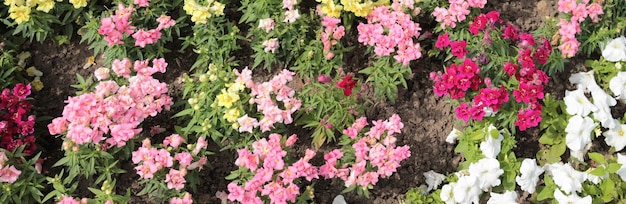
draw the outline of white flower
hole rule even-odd
[[[455,198],[453,190],[455,188],[456,184],[455,182],[451,183],[450,183],[443,186],[442,187],[440,195],[440,199],[447,204],[455,203]]]
[[[347,204],[344,198],[345,197],[341,195],[337,195],[333,200],[332,204]]]
[[[501,194],[490,192],[490,197],[488,201],[487,200],[487,204],[517,204],[517,193],[514,191],[505,191],[505,192]]]
[[[610,146],[615,147],[616,151],[621,151],[626,145],[626,126],[625,124],[622,124],[618,125],[614,128],[609,129],[602,134],[605,138],[605,142]]]
[[[608,61],[613,62],[622,61],[626,61],[626,39],[623,35],[610,41],[606,47],[602,50],[602,56]]]
[[[521,189],[531,194],[535,192],[536,185],[539,180],[539,177],[545,170],[538,166],[535,159],[529,159],[527,158],[522,161],[520,168],[520,176],[517,176],[516,179],[517,184],[519,185]]]
[[[586,179],[586,173],[575,170],[569,163],[566,164],[552,164],[552,167],[550,167],[549,171],[556,185],[564,192],[569,194],[575,192],[580,192],[582,189],[582,184]]]
[[[569,81],[574,84],[576,84],[577,88],[580,89],[584,90],[586,92],[598,89],[600,89],[600,88],[597,84],[594,77],[594,70],[591,70],[587,72],[578,72],[580,73],[573,74],[569,77]]]
[[[478,186],[484,191],[486,191],[491,187],[497,186],[501,184],[501,179],[500,181],[499,176],[505,172],[500,168],[500,164],[498,160],[493,158],[483,158],[477,162],[470,165],[469,168],[470,176],[476,177],[478,181],[477,182]]]
[[[426,190],[426,192],[429,192],[434,189],[438,187],[443,181],[446,178],[445,175],[438,173],[432,170],[429,171],[424,173],[423,174],[426,179],[426,181],[425,181],[428,186]]]
[[[594,175],[589,173],[590,172],[596,169],[594,168],[590,168],[585,172],[586,174],[587,180],[597,185],[598,184],[604,179],[609,177],[608,171],[607,173],[605,170],[605,175],[599,176]],[[600,166],[604,167],[606,166],[602,165]]]
[[[592,203],[592,199],[591,196],[587,196],[583,198],[579,197],[576,193],[574,193],[568,196],[564,195],[559,189],[555,189],[554,194],[554,198],[559,202],[557,203],[585,204],[590,204]]]
[[[596,120],[600,121],[602,127],[607,128],[615,128],[618,124],[611,114],[610,106],[615,106],[618,102],[608,94],[602,89],[599,88],[595,90],[591,90],[591,94],[593,99],[593,103],[597,108],[593,115]]]
[[[475,203],[479,203],[479,195],[482,191],[478,186],[478,180],[475,176],[469,175],[471,176],[463,176],[459,178],[453,190],[454,200],[459,203],[468,203],[472,202]]]
[[[285,11],[285,18],[283,22],[293,23],[297,19],[300,17],[299,11],[296,8],[295,10],[291,10]]]
[[[453,129],[446,138],[446,140],[445,141],[451,144],[454,144],[456,139],[461,135],[461,132],[455,128],[453,128]]]
[[[501,141],[504,139],[501,133],[498,134],[498,138],[496,139],[491,136],[490,132],[497,129],[492,125],[491,124],[488,128],[488,130],[485,135],[486,139],[482,143],[481,141],[480,148],[484,156],[488,158],[496,158],[499,153],[501,150]]]
[[[626,100],[626,72],[618,72],[618,74],[611,79],[609,83],[609,87],[610,89],[617,98],[618,99]]]
[[[586,116],[592,111],[598,110],[597,109],[589,100],[584,94],[584,90],[579,88],[573,91],[565,91],[565,96],[563,99],[566,105],[566,111],[571,115],[575,115]]]
[[[566,137],[566,143],[568,148],[573,151],[579,151],[583,150],[586,145],[591,142],[591,133],[595,128],[599,124],[595,123],[592,118],[586,117],[582,117],[579,115],[575,115],[569,119],[567,127],[565,128],[565,132],[567,132]]]
[[[618,171],[615,173],[618,174],[623,181],[626,181],[626,156],[625,156],[622,154],[617,154],[617,163],[621,164],[622,165]]]

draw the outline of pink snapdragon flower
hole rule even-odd
[[[134,4],[138,5],[140,7],[147,7],[149,4],[150,0],[134,0]]]
[[[166,176],[165,182],[167,182],[167,187],[170,189],[180,190],[184,188],[184,183],[185,185],[186,181],[184,177],[187,173],[186,168],[185,170],[184,168],[180,170],[170,169],[167,175]]]
[[[185,192],[182,198],[174,197],[170,199],[170,204],[192,204],[193,202],[193,200],[191,194],[187,192]]]
[[[357,28],[359,33],[358,41],[366,45],[374,46],[374,52],[379,56],[389,56],[395,52],[394,58],[399,63],[408,66],[411,61],[421,58],[421,49],[420,44],[414,42],[420,35],[421,28],[419,24],[412,21],[410,15],[400,11],[396,11],[387,6],[380,6],[375,8],[367,17],[368,23],[360,23]]]
[[[5,166],[0,165],[0,183],[4,182],[7,183],[14,183],[18,178],[21,174],[21,171],[15,168],[15,166],[11,165],[3,165]]]
[[[279,47],[278,40],[277,38],[272,38],[263,42],[262,44],[265,48],[264,49],[265,52],[270,52],[275,53],[276,48],[278,48]]]
[[[268,33],[275,28],[275,23],[273,19],[271,18],[266,18],[264,19],[260,19],[259,22],[259,26],[257,27],[264,29],[266,33]]]

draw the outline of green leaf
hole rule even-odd
[[[606,169],[608,173],[614,173],[616,172],[621,168],[622,164],[616,163],[612,163],[608,164],[608,165],[607,169]]]
[[[606,173],[605,168],[602,166],[600,166],[596,168],[589,172],[590,174],[601,177],[602,175],[603,177]]]
[[[602,154],[595,152],[592,152],[588,153],[589,158],[594,161],[601,164],[605,164],[607,163],[605,158]],[[602,175],[604,175],[603,173]]]

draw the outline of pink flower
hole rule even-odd
[[[519,118],[513,123],[517,126],[518,126],[521,131],[523,131],[530,127],[534,127],[537,126],[542,119],[541,116],[541,110],[527,109],[521,109],[517,116]]]
[[[278,40],[277,38],[271,38],[271,39],[264,41],[262,45],[265,47],[264,50],[266,52],[270,52],[275,53],[276,48],[278,48],[279,47]]]
[[[154,173],[155,173],[159,170],[159,166],[152,161],[148,160],[149,161],[145,161],[140,165],[136,167],[135,168],[135,169],[140,177],[144,179],[150,179],[154,177]]]
[[[170,189],[180,190],[184,188],[184,183],[185,185],[186,181],[184,177],[186,174],[186,170],[184,169],[180,170],[170,169],[169,173],[166,176],[165,182],[167,182],[167,187]]]
[[[249,117],[247,114],[237,119],[237,123],[238,122],[240,126],[238,130],[240,131],[238,132],[247,132],[252,133],[254,128],[258,127],[259,125],[259,123],[256,118],[253,118]]]
[[[227,185],[228,190],[229,194],[228,195],[228,200],[233,201],[237,201],[242,202],[244,198],[244,189],[236,183],[234,182],[232,182]]]
[[[567,58],[573,57],[577,52],[580,44],[575,38],[569,38],[564,40],[559,47],[560,51],[561,49],[562,57]]]
[[[159,24],[156,30],[160,30],[164,28],[168,28],[173,26],[176,24],[175,20],[171,19],[171,17],[167,15],[163,14],[158,18],[156,20]]]
[[[192,159],[193,159],[190,153],[188,152],[180,152],[182,153],[177,153],[174,157],[179,163],[181,166],[183,168],[191,164]]]
[[[439,35],[437,40],[435,44],[435,45],[438,49],[442,50],[446,47],[450,45],[449,33],[446,33],[442,35]]]
[[[151,0],[134,0],[134,4],[136,4],[140,7],[147,7],[150,1]]]
[[[593,22],[595,22],[599,21],[598,15],[604,14],[603,10],[601,5],[597,3],[593,3],[587,6],[587,11],[590,18],[591,18]]]
[[[164,58],[156,58],[158,59],[153,59],[152,63],[153,65],[153,70],[154,68],[156,72],[164,73],[166,72],[166,68],[168,65]]]
[[[468,3],[470,7],[476,8],[480,8],[483,9],[487,2],[487,0],[468,0]]]
[[[243,167],[250,169],[251,171],[255,171],[258,167],[259,163],[259,159],[257,155],[252,153],[246,149],[241,149],[237,150],[238,154],[235,164],[238,166]]]
[[[456,57],[460,59],[464,58],[467,53],[469,52],[466,50],[467,42],[462,40],[460,41],[455,41],[451,42],[452,54]]]
[[[317,78],[318,82],[323,83],[327,83],[332,81],[332,78],[326,75],[322,74],[320,74]]]
[[[140,29],[131,36],[136,40],[135,45],[143,48],[147,45],[156,43],[161,37],[161,32],[155,29],[153,29],[145,31],[144,29]]]
[[[208,147],[208,143],[207,142],[203,137],[199,137],[197,141],[193,150],[192,151],[192,155],[196,156],[202,149],[206,149]]]
[[[95,78],[99,81],[101,81],[107,79],[109,76],[110,69],[103,67],[96,69],[94,73]]]
[[[560,12],[569,13],[575,9],[576,5],[577,5],[576,0],[559,0],[558,3],[558,11]]]
[[[0,169],[0,182],[13,183],[17,180],[21,173],[21,171],[16,169],[14,166],[4,166],[4,167]]]
[[[183,142],[185,142],[184,138],[177,134],[173,134],[171,135],[166,137],[163,142],[163,145],[167,147],[168,145],[174,148],[178,148]]]
[[[61,199],[57,204],[80,204],[80,202],[79,201],[74,199],[73,197],[69,196],[63,195]]]
[[[192,204],[193,202],[192,198],[190,193],[186,192],[185,192],[182,198],[176,198],[178,197],[171,198],[170,203],[171,204]]]
[[[24,99],[31,94],[31,88],[30,84],[25,84],[19,83],[15,85],[13,89],[13,94],[19,98],[22,99]]]
[[[112,68],[115,73],[119,76],[121,76],[125,78],[129,78],[130,77],[131,69],[130,71],[131,66],[133,66],[130,60],[131,59],[125,58],[121,60],[117,59],[115,59],[112,64]]]
[[[271,18],[266,18],[264,19],[260,19],[259,22],[259,26],[257,27],[264,29],[266,33],[268,33],[272,30],[274,29],[275,23],[273,19]]]
[[[284,145],[287,147],[292,146],[296,142],[298,138],[296,134],[295,134],[291,135],[291,136],[286,139],[288,140],[286,140]]]
[[[150,136],[154,136],[158,134],[162,133],[166,131],[166,129],[161,127],[158,125],[151,127],[150,132]]]

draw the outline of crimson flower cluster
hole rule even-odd
[[[460,103],[456,110],[457,117],[465,121],[474,120],[481,121],[484,117],[493,116],[509,99],[511,92],[517,103],[523,103],[525,107],[520,109],[517,115],[517,120],[513,123],[522,130],[539,125],[542,106],[538,101],[544,97],[544,85],[548,83],[549,78],[546,73],[537,68],[538,64],[546,64],[552,48],[548,39],[542,36],[537,41],[532,34],[520,32],[518,28],[507,22],[502,32],[501,39],[515,47],[518,55],[502,64],[502,70],[506,75],[503,80],[509,81],[499,81],[493,84],[490,77],[495,77],[498,73],[481,72],[480,66],[488,63],[489,58],[484,53],[480,53],[475,56],[468,56],[470,52],[467,48],[467,40],[450,41],[448,32],[439,36],[435,46],[442,50],[450,46],[452,54],[463,62],[459,64],[452,64],[445,69],[445,73],[431,73],[431,79],[435,80],[434,91],[438,96],[450,95],[451,99],[463,100],[467,97],[472,98],[471,102],[466,101]],[[489,46],[493,39],[489,32],[500,32],[496,25],[501,25],[498,12],[493,11],[486,14],[481,14],[475,18],[469,27],[469,32],[477,36],[482,36],[482,41]],[[513,82],[514,88],[506,86],[509,82]],[[468,95],[468,91],[477,91],[477,93]]]
[[[344,96],[350,96],[352,93],[352,89],[356,87],[357,81],[352,78],[354,77],[350,74],[348,74],[340,81],[336,83],[336,86],[344,90]]]
[[[0,147],[9,151],[11,151],[25,144],[26,146],[23,153],[30,155],[37,149],[35,142],[36,138],[32,135],[34,131],[35,117],[34,115],[26,116],[32,107],[26,99],[31,93],[31,85],[21,84],[16,84],[13,90],[5,88],[0,95]]]

